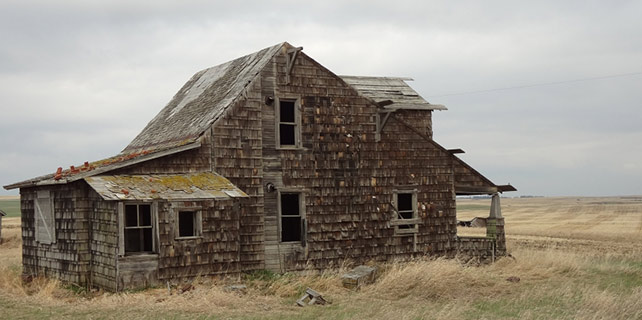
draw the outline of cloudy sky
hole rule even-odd
[[[512,195],[623,195],[642,193],[642,1],[515,1],[318,1],[303,5],[301,1],[149,1],[9,1],[2,1],[0,7],[0,186],[54,171],[58,168],[111,156],[119,153],[195,72],[284,41],[304,47],[303,51],[337,74],[414,77],[413,87],[430,102],[447,105],[449,111],[436,112],[434,119],[435,140],[448,148],[464,148],[463,159],[498,184],[511,183],[520,190]],[[1,190],[0,195],[18,192]]]

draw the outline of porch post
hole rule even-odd
[[[491,206],[489,216],[487,219],[487,237],[495,239],[496,243],[496,256],[506,256],[506,243],[504,227],[504,219],[501,213],[500,197],[498,192],[492,195]]]

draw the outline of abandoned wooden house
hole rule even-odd
[[[432,112],[446,107],[429,103],[407,85],[408,78],[338,76],[289,43],[283,43],[196,73],[118,156],[65,169],[59,168],[55,173],[8,185],[6,189],[20,188],[23,244],[23,272],[27,275],[46,275],[66,281],[113,290],[163,283],[203,275],[229,274],[264,269],[280,272],[310,268],[321,269],[339,265],[346,260],[357,262],[428,255],[454,255],[458,252],[501,255],[505,249],[498,193],[514,190],[511,185],[496,185],[454,155],[462,150],[447,150],[432,139]],[[494,194],[487,238],[457,238],[456,198],[457,194]]]

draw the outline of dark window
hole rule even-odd
[[[281,193],[281,241],[286,242],[301,241],[301,225],[300,202],[300,194],[296,193]]]
[[[284,146],[291,145],[295,145],[295,125],[287,124],[283,124],[283,123],[279,125],[280,139],[280,145]]]
[[[179,224],[179,237],[188,237],[195,236],[195,228],[196,212],[192,211],[180,211],[178,216]]]
[[[295,146],[297,143],[297,133],[298,127],[296,118],[296,101],[292,100],[279,100],[279,121],[278,125],[279,135],[279,146]]]
[[[397,207],[399,216],[397,217],[400,219],[411,219],[415,218],[415,215],[413,203],[413,193],[397,193]],[[413,228],[417,225],[413,224],[409,224],[407,225],[399,225],[399,229],[408,229]]]
[[[151,211],[151,206],[147,204],[138,204],[134,205],[125,205],[125,253],[140,252],[152,252],[152,234]]]
[[[280,121],[283,122],[295,122],[295,102],[293,101],[281,100],[280,103]]]

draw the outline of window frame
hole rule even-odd
[[[302,246],[305,246],[307,239],[307,225],[305,207],[305,195],[302,189],[286,189],[277,190],[277,198],[278,230],[277,229],[278,242],[282,244],[290,244],[301,243]],[[283,220],[284,216],[286,218],[292,218],[299,217],[300,229],[299,239],[290,241],[283,241]],[[282,194],[297,194],[298,196],[299,215],[282,215]]]
[[[395,235],[402,235],[418,233],[419,229],[419,225],[420,219],[418,215],[418,197],[418,189],[395,189],[393,192],[394,217],[391,221],[391,223],[394,227],[395,231]],[[411,194],[412,208],[412,218],[401,218],[399,211],[399,194]],[[400,226],[411,226],[409,227],[402,227]],[[403,210],[406,212],[409,210]]]
[[[292,97],[285,96],[281,97],[277,97],[275,100],[275,141],[276,149],[297,149],[301,148],[301,103],[299,97]],[[285,122],[281,121],[281,101],[294,102],[294,122]],[[281,132],[280,128],[281,124],[294,126],[294,144],[290,145],[289,144],[285,145],[281,145]]]
[[[173,205],[171,210],[174,218],[174,240],[184,240],[201,238],[203,234],[202,212],[203,208],[200,206],[183,206]],[[192,236],[180,236],[180,212],[193,212],[193,227],[194,231]]]
[[[118,203],[119,238],[118,254],[122,257],[128,256],[149,255],[155,255],[159,252],[158,248],[159,244],[158,233],[158,202],[130,201],[122,201]],[[126,227],[126,205],[137,205],[137,219],[140,219],[139,208],[140,205],[148,205],[150,209],[151,237],[151,251],[140,251],[126,252],[125,235],[125,229],[141,229],[139,226],[135,227]]]
[[[38,190],[36,193],[36,197],[34,200],[34,240],[41,244],[56,244],[56,239],[55,215],[54,196],[52,190]],[[45,233],[48,235],[48,239],[41,238],[39,235]],[[43,206],[46,204],[49,210],[47,212],[43,212]]]

